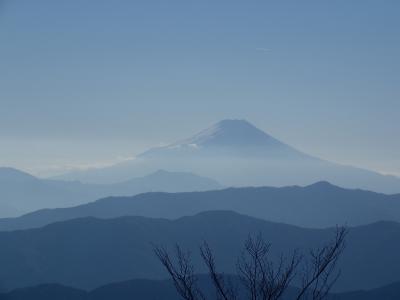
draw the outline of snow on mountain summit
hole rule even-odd
[[[219,122],[191,137],[177,142],[171,145],[172,146],[185,145],[195,147],[219,146],[223,147],[238,146],[264,146],[270,144],[281,143],[245,120],[227,119]]]
[[[153,148],[145,152],[138,156],[139,158],[148,157],[156,158],[167,157],[173,157],[177,158],[188,155],[192,156],[192,159],[196,159],[202,156],[224,158],[234,156],[248,157],[249,159],[255,156],[269,157],[269,159],[295,157],[293,158],[305,157],[304,154],[274,138],[245,120],[228,119],[220,121],[209,127],[190,137],[162,147]]]

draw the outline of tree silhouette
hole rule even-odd
[[[337,262],[345,247],[345,238],[347,234],[347,229],[343,227],[337,227],[333,239],[321,248],[311,250],[307,256],[296,250],[288,257],[281,255],[277,263],[273,263],[269,256],[271,245],[266,242],[260,234],[254,237],[250,235],[244,245],[244,249],[237,262],[237,274],[246,293],[246,300],[280,300],[292,282],[296,279],[300,284],[293,299],[298,300],[324,300],[340,275],[340,271],[335,271]],[[177,291],[184,300],[206,300],[204,294],[197,286],[197,280],[189,252],[185,252],[176,244],[174,261],[165,247],[155,247],[155,253],[170,275]],[[208,269],[208,273],[216,291],[216,300],[239,300],[238,287],[234,287],[230,281],[221,273],[217,271],[214,254],[206,241],[200,247],[201,256]]]

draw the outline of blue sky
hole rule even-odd
[[[0,165],[11,165],[42,175],[77,166],[102,165],[129,158],[148,147],[186,137],[218,120],[228,118],[244,118],[276,137],[306,152],[335,161],[400,175],[400,2],[395,0],[320,1],[189,1],[122,1],[0,0]]]

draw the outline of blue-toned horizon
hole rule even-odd
[[[177,1],[100,1],[0,0],[0,165],[14,166],[44,176],[79,167],[101,166],[127,159],[154,145],[163,144],[187,137],[222,119],[231,118],[245,119],[277,138],[305,152],[333,161],[367,168],[381,172],[400,175],[400,83],[400,1],[376,1]]]

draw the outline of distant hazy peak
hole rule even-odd
[[[322,188],[320,189],[331,188],[340,189],[340,187],[334,185],[327,181],[319,181],[305,187],[312,188]]]
[[[30,180],[34,180],[37,178],[25,172],[18,170],[14,168],[8,167],[0,167],[0,180],[14,180],[18,179],[23,180],[21,179]]]
[[[257,146],[271,144],[281,144],[280,142],[256,127],[246,120],[226,119],[219,122],[187,139],[181,140],[171,146],[186,145],[190,145],[194,147],[199,146]]]
[[[137,156],[139,158],[149,158],[162,160],[176,158],[180,160],[184,157],[191,157],[195,160],[200,157],[214,157],[225,158],[231,156],[253,159],[255,157],[266,157],[269,159],[309,159],[310,157],[286,144],[283,143],[261,130],[245,120],[237,120],[227,119],[218,122],[206,129],[190,137],[162,147],[153,148]]]
[[[133,186],[135,184],[139,184],[139,186],[143,186],[152,187],[149,191],[157,190],[166,192],[191,191],[212,190],[221,188],[221,185],[215,180],[211,178],[200,176],[196,174],[189,172],[183,172],[169,171],[164,169],[160,169],[150,174],[140,177],[135,178],[118,184]]]

